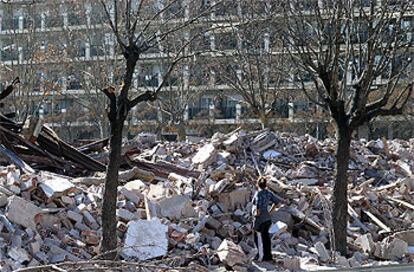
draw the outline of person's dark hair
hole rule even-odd
[[[261,176],[261,177],[258,178],[257,182],[257,186],[261,189],[266,189],[267,185],[267,181],[266,177]]]

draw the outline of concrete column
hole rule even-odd
[[[64,93],[67,91],[67,77],[63,77],[61,78],[62,82],[62,86],[61,90],[63,94]]]
[[[185,64],[183,68],[183,86],[186,91],[189,87],[189,65],[187,64]]]
[[[18,26],[20,31],[22,31],[24,28],[24,19],[23,15],[20,15],[18,19]]]
[[[237,103],[236,106],[236,119],[238,122],[241,118],[242,111],[242,107],[240,103]]]
[[[214,115],[215,107],[214,103],[211,103],[209,106],[209,118],[211,122],[214,122],[215,117]]]
[[[68,15],[66,12],[62,14],[63,18],[63,23],[64,27],[68,27],[69,24],[68,19]]]
[[[90,58],[90,45],[87,41],[87,43],[85,43],[85,59],[89,60]]]
[[[46,15],[45,13],[41,13],[41,18],[40,29],[43,31],[45,29],[46,23]]]
[[[2,16],[0,16],[0,32],[3,30],[2,25]]]
[[[190,106],[186,105],[183,116],[184,121],[188,121],[189,119],[189,107]]]
[[[23,63],[24,60],[23,55],[23,49],[22,47],[18,47],[18,61],[20,64]]]
[[[215,45],[215,39],[214,35],[210,33],[210,39],[209,37],[210,41],[210,48],[211,50],[215,50],[216,46]]]
[[[292,119],[294,116],[294,104],[293,102],[289,102],[288,105],[288,118]]]
[[[86,24],[89,28],[91,25],[91,12],[92,8],[90,4],[88,3],[86,3],[85,6],[86,22]]]

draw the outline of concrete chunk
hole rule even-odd
[[[323,243],[319,241],[319,242],[316,243],[315,246],[314,245],[316,251],[319,258],[322,262],[327,262],[330,258],[329,252],[328,251],[325,247]]]
[[[226,239],[221,244],[217,250],[217,254],[221,262],[231,267],[234,267],[235,265],[242,264],[246,263],[247,259],[245,254],[240,246],[236,245],[235,243],[230,240]]]
[[[48,198],[53,198],[61,196],[70,192],[72,192],[76,191],[76,187],[73,183],[69,181],[69,178],[46,172],[41,172],[42,180],[38,185],[42,190]]]
[[[206,166],[212,163],[214,160],[217,154],[217,151],[213,144],[209,143],[200,148],[193,158],[192,159],[193,164],[199,164],[205,166]]]
[[[357,245],[361,246],[363,251],[367,253],[371,253],[374,252],[375,248],[375,244],[373,240],[372,235],[369,233],[368,233],[357,238],[355,242],[356,242]]]
[[[40,214],[41,214],[42,210],[30,202],[16,196],[9,197],[9,204],[8,202],[6,217],[12,222],[23,226],[27,228],[31,228],[35,229],[36,227],[35,217]]]
[[[195,211],[192,207],[192,203],[191,199],[187,196],[183,195],[176,195],[171,197],[162,200],[158,202],[160,209],[161,216],[166,217],[170,219],[177,219],[177,220],[183,217],[191,217],[196,215]]]
[[[25,250],[21,248],[11,247],[8,251],[8,255],[14,260],[20,263],[27,262],[25,261],[30,261],[30,259],[31,259],[29,255]]]
[[[129,258],[141,260],[147,260],[166,255],[168,250],[168,227],[160,222],[159,218],[155,218],[149,221],[141,220],[131,221],[128,225],[125,241],[125,247],[122,249],[121,254],[124,258]]]
[[[288,225],[286,223],[279,221],[275,222],[277,223],[273,223],[269,229],[269,233],[277,236],[281,234],[287,230],[288,229]]]

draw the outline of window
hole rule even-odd
[[[101,34],[97,34],[93,36],[92,36],[90,40],[90,56],[92,57],[96,56],[100,56],[104,55],[104,36]]]
[[[220,33],[215,36],[216,38],[215,40],[216,44],[216,48],[220,50],[229,50],[236,49],[237,47],[237,37],[231,33]]]
[[[103,6],[100,2],[94,2],[96,3],[92,3],[91,8],[90,15],[89,13],[91,25],[101,24],[106,18],[106,13]]]
[[[155,70],[153,66],[146,66],[140,67],[137,77],[138,85],[138,87],[156,87],[159,85],[158,78],[158,74]]]

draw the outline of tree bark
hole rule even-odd
[[[269,119],[267,115],[265,114],[260,114],[259,117],[262,129],[264,129],[268,128]]]
[[[103,229],[102,250],[103,253],[108,252],[105,256],[106,259],[114,259],[116,256],[116,252],[110,252],[115,250],[117,248],[117,244],[116,225],[117,227],[116,214],[117,188],[118,184],[118,172],[120,164],[120,158],[122,142],[123,121],[121,120],[111,121],[111,131],[110,146],[109,163],[107,169],[103,202],[102,213],[102,223]]]
[[[340,252],[344,257],[347,252],[347,243],[346,239],[347,235],[348,211],[347,213],[348,201],[347,189],[348,181],[348,168],[350,156],[351,133],[352,133],[351,129],[347,126],[343,124],[338,124],[338,140],[336,154],[336,177],[333,194],[333,206],[332,215],[335,240],[335,250]]]
[[[176,127],[176,129],[178,137],[178,141],[185,141],[186,139],[186,133],[185,126],[182,124],[178,124]]]

